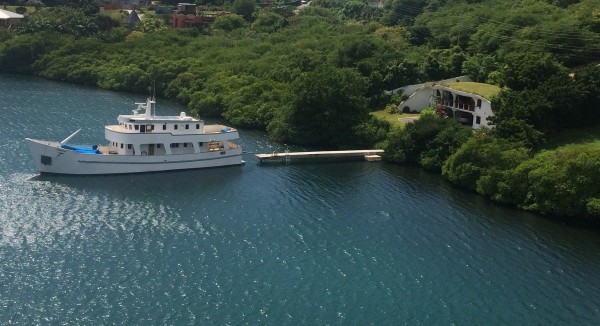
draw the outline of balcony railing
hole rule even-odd
[[[464,103],[458,102],[455,103],[453,100],[440,99],[439,101],[438,99],[438,103],[442,104],[444,107],[452,109],[457,109],[474,112],[476,108],[478,109],[481,107],[476,107],[475,105],[471,104]]]

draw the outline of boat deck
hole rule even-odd
[[[211,134],[227,132],[235,132],[236,129],[224,125],[218,124],[211,125],[204,125],[204,130],[203,134]],[[107,125],[106,128],[112,131],[122,133],[142,133],[138,130],[131,130],[124,127],[120,125]],[[161,130],[157,129],[144,131],[144,133],[155,133],[172,134],[172,131],[167,131]],[[183,131],[177,132],[177,134],[184,132],[187,134],[198,134],[195,129],[190,129]]]

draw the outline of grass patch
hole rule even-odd
[[[441,85],[449,87],[455,90],[462,91],[482,96],[486,99],[490,99],[499,93],[501,89],[495,85],[473,82],[451,82],[449,83],[442,83]]]
[[[600,149],[600,128],[596,127],[590,127],[588,128],[573,130],[566,130],[550,137],[543,149],[550,150],[562,147],[571,147],[580,146],[592,149]]]
[[[400,119],[398,118],[418,117],[420,115],[418,114],[393,114],[388,111],[389,110],[384,109],[383,110],[375,111],[371,112],[372,115],[378,118],[388,121],[392,127],[399,127],[403,128],[404,127],[406,123],[398,120]]]
[[[24,7],[28,10],[23,14],[25,16],[31,14],[32,14],[36,11],[35,7],[31,6],[22,6]],[[16,13],[16,8],[21,6],[14,6],[8,5],[10,6],[1,6],[0,8],[1,8],[8,11]]]

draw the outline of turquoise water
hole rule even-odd
[[[91,177],[37,175],[23,139],[27,137],[60,140],[82,127],[71,143],[103,143],[103,125],[114,123],[118,114],[130,113],[132,103],[145,100],[143,96],[115,93],[20,76],[0,75],[0,197],[0,324],[241,324],[260,325],[383,324],[556,324],[591,325],[600,323],[600,237],[594,232],[565,227],[531,214],[494,205],[478,196],[452,188],[439,177],[419,170],[380,163],[356,162],[260,166],[252,153],[286,150],[286,146],[270,142],[262,132],[240,130],[246,166],[138,175]],[[157,114],[178,114],[182,107],[159,100]]]

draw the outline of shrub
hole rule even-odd
[[[600,198],[592,198],[590,199],[589,199],[586,206],[586,210],[588,214],[592,217],[596,218],[600,218]]]
[[[427,116],[431,116],[435,115],[435,110],[433,108],[429,107],[420,112],[420,116],[423,117]]]
[[[526,209],[535,210],[545,214],[564,216],[582,216],[589,212],[593,217],[597,213],[598,203],[597,198],[600,198],[600,176],[598,172],[600,168],[600,150],[594,150],[583,147],[575,146],[551,151],[545,151],[519,166],[516,171],[520,183],[526,182],[526,190],[522,195],[519,205]]]
[[[498,192],[496,186],[505,172],[513,169],[528,158],[528,150],[521,144],[488,135],[485,131],[482,131],[474,137],[468,140],[464,145],[448,158],[442,168],[442,175],[446,176],[451,182],[467,189],[476,190],[481,194],[493,196]]]
[[[455,124],[455,120],[443,119],[434,115],[426,115],[411,123],[408,123],[404,129],[397,130],[388,137],[388,143],[385,150],[386,159],[393,162],[413,164],[420,163],[421,153],[432,148],[431,142],[445,129]]]

